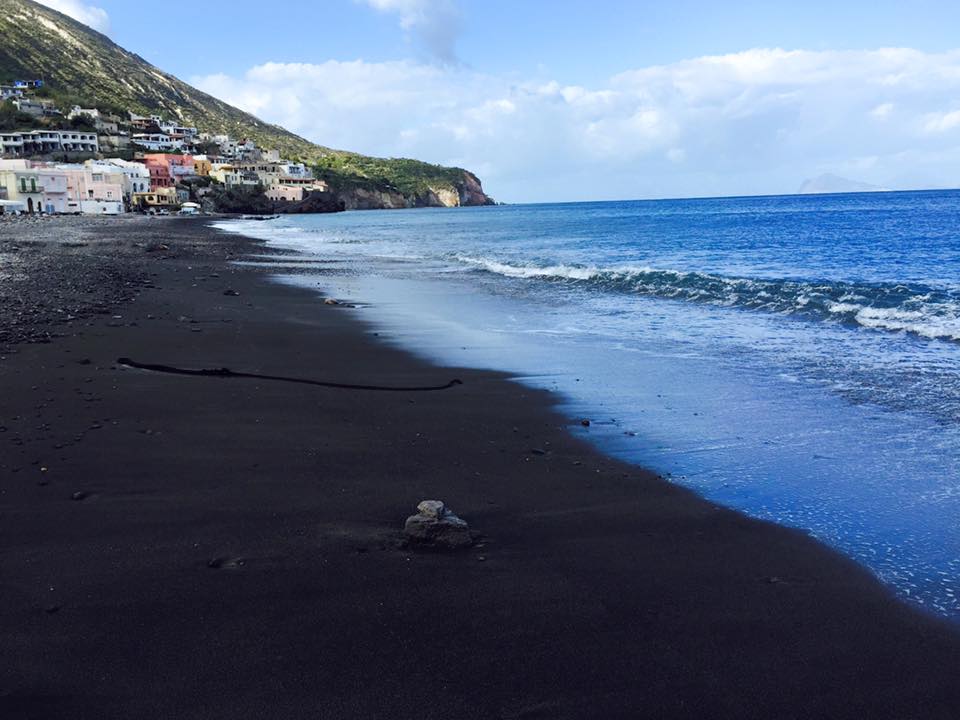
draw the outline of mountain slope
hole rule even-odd
[[[226,133],[234,137],[252,139],[260,146],[279,149],[284,156],[323,166],[323,175],[335,189],[358,198],[347,205],[376,207],[397,205],[484,204],[490,202],[475,176],[459,168],[446,168],[412,160],[377,159],[316,145],[276,125],[272,125],[196,89],[113,43],[109,38],[60,13],[29,0],[0,0],[0,83],[18,79],[43,78],[47,90],[62,106],[71,104],[147,114],[156,113],[207,132]]]

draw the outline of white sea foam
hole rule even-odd
[[[913,293],[908,286],[902,285],[856,287],[849,284],[809,283],[794,281],[731,277],[638,265],[618,265],[606,267],[551,264],[516,264],[485,257],[477,257],[459,254],[455,260],[470,267],[511,278],[585,282],[597,283],[608,289],[717,305],[762,310],[784,314],[794,314],[855,323],[871,329],[910,333],[932,339],[960,340],[960,302],[932,302],[934,292]],[[897,303],[887,307],[882,303]]]
[[[858,323],[868,328],[907,332],[933,339],[960,340],[960,319],[955,312],[951,314],[940,314],[930,308],[926,311],[914,310],[904,310],[896,308],[885,308],[865,307],[858,311],[855,318]]]
[[[457,254],[456,259],[465,264],[508,277],[519,278],[563,278],[579,280],[589,280],[598,276],[602,272],[599,268],[561,265],[552,265],[543,267],[527,265],[513,265],[485,258],[478,258]]]
[[[845,302],[832,302],[827,304],[827,308],[830,313],[839,314],[855,313],[860,310],[863,306]]]

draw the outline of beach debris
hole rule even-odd
[[[246,564],[246,559],[239,557],[234,557],[236,558],[219,556],[211,559],[207,562],[207,567],[211,569],[236,569],[242,567]]]
[[[240,295],[241,294],[237,291],[233,289],[227,289],[222,293],[226,296],[230,296],[235,297]]]
[[[473,541],[468,524],[446,507],[441,500],[424,500],[417,505],[418,514],[407,517],[404,528],[404,535],[411,542],[449,548],[458,548],[470,546]]]
[[[71,496],[71,500],[76,501],[83,501],[89,497],[89,493],[83,491],[74,492]]]
[[[591,421],[590,420],[585,418],[580,421],[580,424],[585,427],[589,427],[591,425]]]
[[[246,378],[285,382],[348,390],[399,392],[427,392],[445,390],[464,384],[456,378],[442,385],[426,386],[386,386],[345,383],[253,373],[237,372],[225,367],[215,368],[191,369],[159,364],[140,363],[127,357],[119,357],[116,362],[119,366],[169,374],[205,377],[230,378]],[[201,331],[198,327],[195,331]]]
[[[339,305],[342,303],[341,302],[334,298],[327,298],[325,299],[324,300],[324,304],[333,306],[335,305]]]

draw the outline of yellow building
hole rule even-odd
[[[226,176],[232,174],[234,171],[234,166],[230,163],[224,163],[216,162],[211,164],[211,169],[208,173],[209,176],[221,183],[226,183]]]
[[[134,193],[131,200],[133,207],[141,207],[146,210],[155,209],[169,209],[179,207],[179,203],[176,188],[161,188],[148,192]]]
[[[194,173],[198,176],[205,177],[210,175],[213,166],[211,161],[205,158],[194,157]]]

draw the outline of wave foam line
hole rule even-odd
[[[911,333],[925,338],[960,341],[960,294],[917,285],[885,283],[863,284],[843,282],[779,280],[721,276],[700,272],[626,265],[605,268],[596,266],[511,264],[490,258],[454,255],[456,261],[474,269],[512,278],[544,280],[589,285],[601,289],[722,306],[734,307],[848,323],[871,329]]]

